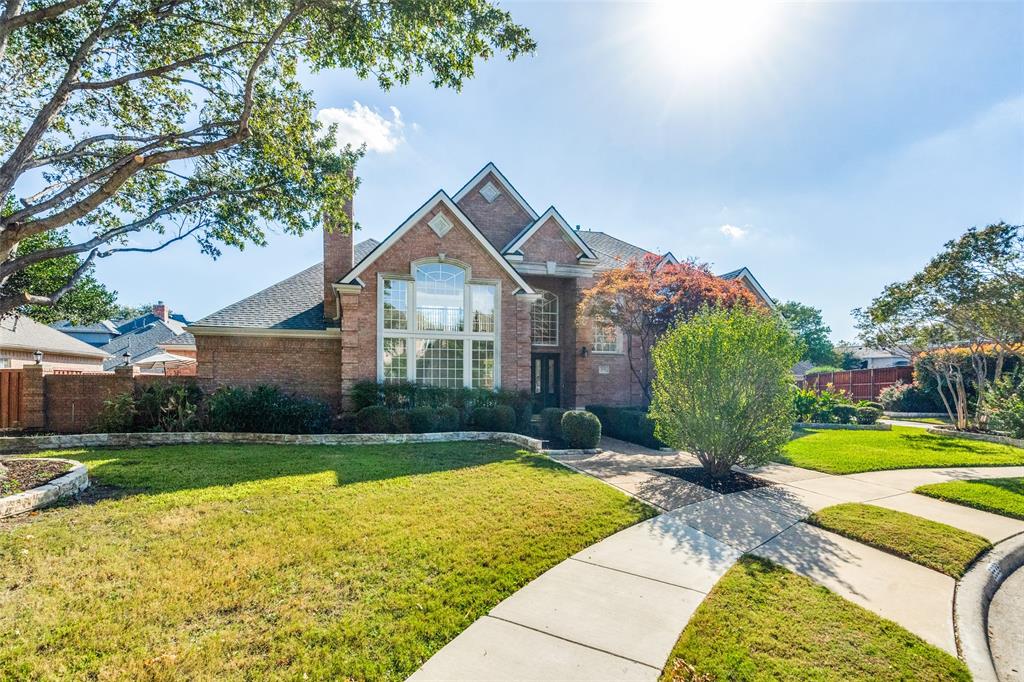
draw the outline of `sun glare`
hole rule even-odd
[[[718,2],[710,0],[706,2],[680,1],[654,2],[647,7],[643,33],[658,60],[668,62],[669,66],[695,73],[719,72],[749,59],[755,58],[759,52],[767,48],[778,24],[777,5],[769,2]]]

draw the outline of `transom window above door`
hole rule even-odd
[[[531,343],[536,346],[557,346],[559,337],[558,323],[559,319],[559,313],[558,296],[548,291],[536,290],[542,296],[531,305]]]
[[[414,263],[410,275],[379,275],[377,374],[379,380],[387,382],[408,381],[447,387],[471,387],[492,389],[498,386],[499,368],[500,286],[496,281],[472,280],[468,265],[438,260]]]

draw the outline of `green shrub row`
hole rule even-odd
[[[518,428],[516,411],[509,405],[483,406],[474,407],[464,416],[453,406],[432,407],[420,406],[409,408],[390,409],[382,405],[369,405],[355,413],[354,420],[343,429],[361,433],[439,433],[466,430],[501,432],[523,432]]]
[[[588,405],[586,409],[597,417],[600,422],[603,433],[607,436],[634,443],[653,449],[661,448],[665,445],[654,435],[654,423],[645,412],[637,408],[602,406],[604,405]]]
[[[354,385],[352,395],[356,415],[369,407],[383,407],[394,413],[401,410],[410,411],[419,408],[428,408],[436,411],[442,408],[452,408],[459,414],[459,427],[450,430],[471,426],[474,421],[474,414],[479,409],[507,407],[512,409],[514,417],[512,428],[500,430],[525,433],[529,430],[532,417],[532,401],[527,391],[517,391],[462,388],[445,388],[406,382],[382,383],[363,381]],[[475,419],[490,424],[495,418],[487,413],[480,413]],[[398,425],[392,424],[390,428],[401,428],[404,417],[400,416]],[[447,429],[434,428],[430,430],[440,432]],[[356,419],[356,425],[359,430],[363,430]]]
[[[879,402],[883,405],[884,409],[896,412],[944,412],[945,409],[934,390],[927,390],[914,383],[908,384],[898,381],[879,392]]]
[[[809,423],[874,424],[882,414],[882,403],[867,401],[852,402],[844,391],[829,386],[819,391],[809,388],[799,388],[795,390],[793,400],[797,423]]]
[[[282,433],[294,434],[327,432],[331,430],[331,413],[328,405],[320,401],[287,394],[276,387],[263,385],[252,388],[223,387],[208,395],[194,383],[157,382],[135,387],[135,391],[117,396],[105,402],[95,426],[98,432],[174,432],[207,430],[233,432]]]

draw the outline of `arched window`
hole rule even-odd
[[[558,323],[559,319],[559,312],[558,297],[551,292],[538,290],[541,296],[531,307],[531,339],[533,345],[542,346],[557,346],[559,337]]]
[[[429,261],[414,264],[410,275],[379,275],[379,315],[378,379],[385,382],[410,381],[446,387],[494,388],[498,385],[500,300],[498,282],[472,280],[468,268],[451,262]]]

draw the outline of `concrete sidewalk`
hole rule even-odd
[[[909,470],[838,476],[773,463],[749,472],[774,482],[772,486],[723,496],[652,469],[697,464],[690,455],[649,450],[605,438],[601,454],[553,457],[567,466],[600,479],[667,512],[608,537],[551,569],[498,605],[433,656],[410,680],[657,680],[681,631],[708,591],[744,552],[756,553],[823,584],[840,595],[891,620],[955,655],[952,619],[953,578],[801,522],[817,509],[845,502],[866,502],[921,515],[975,532],[993,541],[1024,531],[1024,523],[909,493],[918,485],[946,480],[1024,475],[1024,467]]]

